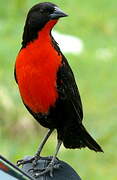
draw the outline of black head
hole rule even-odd
[[[35,39],[37,36],[38,31],[40,31],[45,25],[45,24],[51,20],[55,19],[59,19],[59,18],[67,16],[68,15],[63,12],[63,11],[58,8],[58,6],[52,3],[48,2],[43,2],[45,3],[41,3],[37,4],[30,9],[28,13],[24,29],[23,37],[23,41],[22,43],[23,47],[26,46],[27,43]]]

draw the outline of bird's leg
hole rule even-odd
[[[40,158],[40,154],[46,142],[53,131],[55,129],[49,129],[47,133],[43,139],[41,143],[38,148],[38,150],[35,155],[34,158],[33,165],[35,166],[36,165],[39,158]]]
[[[35,166],[37,162],[40,157],[40,154],[43,148],[43,147],[45,144],[47,140],[53,131],[55,129],[49,129],[47,133],[39,146],[37,153],[32,157],[28,159],[22,159],[17,161],[17,165],[19,166],[27,163],[32,163],[32,161],[34,166]]]
[[[49,172],[51,177],[53,177],[53,170],[55,169],[59,169],[60,165],[60,164],[55,162],[56,160],[57,155],[59,150],[62,143],[61,139],[60,141],[59,139],[58,141],[55,153],[53,157],[52,158],[52,159],[46,168],[42,169],[37,169],[39,168],[32,170],[36,172],[35,177],[38,177],[47,173],[48,172]]]

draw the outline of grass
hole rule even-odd
[[[102,146],[105,153],[95,153],[88,150],[66,150],[63,146],[59,154],[59,158],[69,163],[79,173],[83,180],[100,180],[117,180],[116,169],[116,164],[117,160],[116,151],[117,144],[116,137],[116,132],[117,126],[116,119],[117,115],[116,104],[117,95],[116,91],[117,87],[116,82],[117,82],[116,73],[117,62],[116,61],[117,55],[116,46],[117,38],[116,34],[117,30],[116,11],[117,2],[113,0],[112,1],[106,0],[98,0],[94,1],[90,0],[86,1],[76,0],[72,1],[68,0],[62,1],[53,0],[52,2],[59,5],[63,10],[69,14],[68,18],[62,20],[57,24],[56,29],[60,32],[77,36],[81,38],[84,42],[85,50],[80,56],[66,55],[73,70],[80,89],[81,94],[84,107],[84,124],[90,132]],[[33,155],[45,131],[42,127],[39,126],[27,112],[23,106],[20,99],[13,75],[13,69],[17,52],[19,51],[24,21],[27,11],[31,6],[40,1],[34,0],[10,0],[10,4],[8,0],[2,2],[0,9],[0,86],[0,153],[7,157],[9,159],[14,162],[26,155]],[[43,150],[43,155],[52,154],[55,148],[56,139],[54,133]]]

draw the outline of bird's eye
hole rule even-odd
[[[40,13],[43,13],[44,11],[44,9],[40,9]]]
[[[54,10],[50,8],[45,8],[47,9],[40,9],[40,13],[49,13],[49,14],[53,13]]]

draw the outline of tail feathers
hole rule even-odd
[[[81,125],[80,126],[74,129],[74,131],[70,131],[70,128],[69,131],[67,131],[66,135],[63,141],[65,147],[68,148],[81,148],[88,147],[88,148],[97,152],[103,152],[102,148],[97,143],[91,136],[84,127],[85,126]]]
[[[83,126],[81,127],[82,131],[82,138],[83,144],[85,144],[88,148],[97,152],[103,152],[102,148],[101,148],[99,144],[98,146],[98,144],[91,136],[86,130]]]

